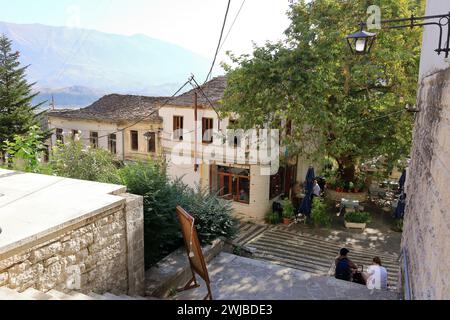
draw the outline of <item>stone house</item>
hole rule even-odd
[[[107,149],[116,154],[118,159],[126,161],[145,159],[149,156],[165,158],[172,179],[180,178],[191,187],[199,186],[220,194],[225,198],[233,202],[233,206],[239,218],[257,222],[263,222],[266,214],[270,211],[274,201],[279,200],[281,195],[289,195],[295,182],[303,180],[310,164],[306,161],[293,157],[276,171],[269,174],[263,172],[269,170],[270,165],[256,161],[236,161],[239,152],[247,154],[248,150],[243,138],[235,136],[231,137],[226,141],[220,142],[227,134],[227,130],[235,119],[228,118],[220,119],[218,113],[227,83],[226,77],[217,77],[205,84],[200,90],[194,89],[172,99],[167,103],[167,98],[160,98],[114,95],[105,96],[87,108],[71,111],[57,111],[49,113],[49,127],[55,130],[51,145],[56,145],[56,141],[70,139],[78,136],[85,144]],[[223,156],[219,161],[217,156],[211,159],[211,149],[221,150]],[[183,161],[175,160],[174,155],[182,154]],[[280,150],[280,154],[284,154],[284,150]],[[195,106],[197,100],[197,113]],[[149,134],[151,139],[146,139]]]
[[[274,201],[279,200],[281,195],[289,195],[295,182],[304,178],[310,164],[295,157],[289,160],[287,164],[281,164],[279,170],[270,174],[263,173],[269,169],[267,163],[262,163],[260,158],[253,162],[242,159],[238,160],[238,150],[249,152],[249,146],[244,143],[244,137],[236,133],[231,135],[226,131],[234,121],[238,121],[238,117],[219,118],[221,103],[227,84],[226,77],[217,77],[203,85],[200,90],[194,89],[171,100],[166,106],[162,107],[159,113],[163,121],[163,130],[162,143],[170,174],[173,178],[182,177],[184,182],[192,186],[197,185],[219,194],[233,202],[233,206],[239,218],[257,222],[263,222],[266,214],[270,211]],[[184,158],[183,163],[177,163],[172,157],[182,153]],[[195,106],[197,103],[197,113]]]
[[[450,190],[448,186],[450,178],[450,59],[443,54],[437,55],[434,50],[438,42],[439,33],[436,26],[427,26],[424,31],[423,46],[421,60],[418,99],[417,107],[421,110],[417,113],[414,134],[414,140],[407,188],[408,192],[402,244],[402,283],[406,299],[450,299]],[[427,0],[426,16],[448,14],[450,6],[450,0]],[[447,31],[444,31],[443,39],[447,39]]]
[[[162,128],[162,120],[158,114],[157,105],[166,99],[149,97],[113,94],[105,96],[88,107],[78,110],[51,111],[48,115],[48,128],[53,129],[54,133],[48,145],[52,147],[57,145],[57,141],[65,142],[69,139],[79,139],[87,146],[105,149],[116,155],[117,159],[123,161],[144,160],[150,157],[157,157],[161,155],[161,142],[159,138],[159,133]]]

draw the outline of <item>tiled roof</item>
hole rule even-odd
[[[227,80],[225,76],[221,76],[213,79],[201,87],[203,91],[208,98],[215,107],[220,107],[220,102],[223,98],[225,90],[227,86]],[[172,100],[169,104],[179,106],[187,106],[192,107],[194,104],[195,93],[195,89],[192,90],[177,97]],[[201,90],[198,95],[198,105],[205,107],[210,107],[208,100],[204,97]]]
[[[61,118],[106,121],[116,122],[124,121],[138,121],[149,116],[150,121],[163,122],[157,111],[160,106],[167,102],[169,98],[111,94],[103,97],[89,106],[85,108],[77,110],[58,110],[50,111],[47,115]],[[213,79],[201,87],[203,91],[208,97],[209,101],[203,96],[202,92],[199,92],[198,99],[198,105],[209,108],[210,107],[209,100],[216,107],[220,107],[220,101],[222,100],[227,84],[226,77],[222,76]],[[192,90],[172,99],[168,105],[176,106],[193,107],[194,103],[195,89]]]
[[[53,116],[63,118],[93,120],[118,122],[119,121],[136,121],[148,117],[148,120],[159,122],[163,121],[162,120],[156,111],[159,105],[167,101],[168,98],[160,97],[151,97],[128,95],[111,94],[103,97],[89,106],[83,109],[66,111],[68,110],[57,110],[49,112],[49,116]]]

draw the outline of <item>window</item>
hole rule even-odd
[[[213,141],[213,124],[214,120],[211,118],[203,118],[202,121],[202,138],[203,143],[212,143]]]
[[[146,135],[146,136],[148,140],[148,152],[151,153],[155,153],[156,151],[156,136],[155,132],[148,132]]]
[[[64,140],[63,129],[58,128],[57,130],[56,128],[56,138],[57,142],[59,142],[63,144],[64,142]]]
[[[117,138],[116,134],[110,134],[108,137],[108,150],[113,154],[117,154]]]
[[[277,174],[271,176],[270,179],[270,198],[271,200],[285,193],[285,169],[281,166]]]
[[[250,171],[246,169],[224,167],[218,166],[218,176],[217,180],[219,195],[225,199],[243,203],[248,204],[250,203]]]
[[[98,149],[99,145],[99,137],[98,132],[90,132],[90,144],[92,148],[97,149]]]
[[[230,131],[228,135],[228,139],[229,147],[233,148],[237,148],[241,146],[243,137],[237,134],[236,130],[237,120],[230,120],[229,122],[229,126],[228,128]]]
[[[78,137],[79,139],[80,131],[78,130],[72,130],[71,133],[71,139],[74,140]]]
[[[139,135],[138,131],[130,131],[131,141],[131,149],[134,151],[138,151],[139,149]]]
[[[173,124],[174,140],[177,140],[182,141],[183,139],[184,119],[182,116],[174,116],[173,120]]]

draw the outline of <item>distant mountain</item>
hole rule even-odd
[[[0,22],[0,31],[13,41],[13,48],[21,53],[21,62],[26,65],[30,64],[28,75],[30,81],[37,82],[36,89],[42,92],[38,99],[47,100],[54,94],[57,106],[65,107],[70,106],[76,107],[83,106],[92,102],[102,95],[108,93],[136,94],[162,96],[171,95],[193,72],[202,80],[206,75],[210,62],[205,58],[176,45],[142,35],[126,36],[103,33],[98,31],[46,26],[38,24],[24,25]]]

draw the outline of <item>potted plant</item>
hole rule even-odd
[[[290,199],[286,198],[283,202],[283,224],[288,225],[290,225],[291,224],[294,217],[294,213],[295,209]]]
[[[360,212],[357,211],[353,212],[349,212],[345,214],[345,227],[349,229],[360,229],[364,230],[366,228],[367,224],[371,222],[371,217],[370,213],[366,212]]]
[[[276,212],[271,212],[273,211],[269,212],[267,216],[266,217],[266,221],[268,224],[275,225],[280,223],[280,217],[278,213]]]

